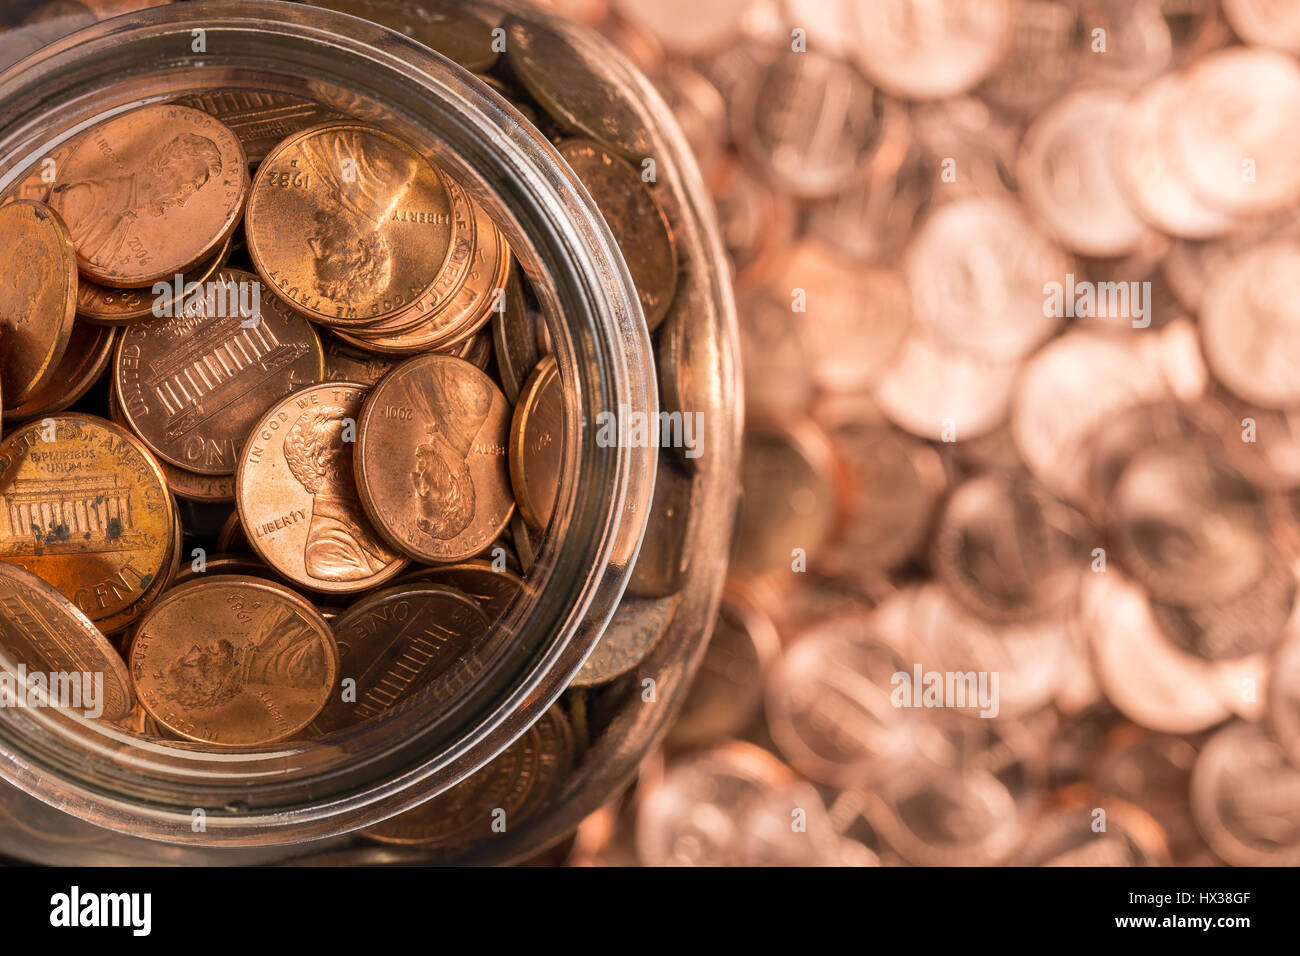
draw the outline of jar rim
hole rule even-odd
[[[659,412],[649,335],[631,277],[609,229],[583,188],[547,141],[495,91],[453,62],[395,31],[334,11],[271,0],[197,0],[111,19],[64,38],[0,74],[0,192],[59,144],[118,112],[203,89],[284,89],[365,118],[371,110],[446,168],[497,221],[541,295],[561,373],[579,400],[566,403],[565,465],[552,528],[539,554],[527,601],[517,601],[493,630],[495,655],[461,695],[432,716],[411,708],[312,745],[289,744],[251,752],[203,753],[96,727],[56,712],[0,711],[0,776],[29,794],[99,826],[169,842],[222,846],[271,845],[325,837],[365,826],[422,802],[477,770],[529,727],[564,692],[619,603],[643,534],[657,462],[654,448],[598,444],[594,424],[602,413]],[[193,54],[194,31],[203,31],[208,48]],[[204,828],[196,833],[194,811],[204,810]],[[176,90],[178,70],[186,70],[185,91]]]

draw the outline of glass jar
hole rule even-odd
[[[0,709],[0,810],[0,854],[41,863],[264,862],[331,852],[360,861],[507,862],[526,858],[556,843],[628,781],[687,693],[717,610],[735,506],[740,407],[735,371],[735,319],[725,259],[698,171],[669,112],[645,80],[602,39],[521,4],[418,1],[405,6],[369,0],[346,4],[389,19],[387,27],[317,7],[263,0],[198,0],[148,9],[100,23],[48,45],[0,76],[0,196],[83,130],[138,106],[219,90],[253,90],[295,96],[381,127],[420,149],[488,211],[506,237],[534,294],[565,386],[564,465],[554,516],[521,592],[469,657],[453,694],[424,695],[416,705],[320,740],[220,752],[135,734],[57,710]],[[636,130],[655,194],[675,233],[680,280],[667,319],[653,338],[623,254],[590,196],[537,125],[537,108],[509,102],[511,35],[542,36],[568,77],[581,76]],[[555,705],[578,733],[572,768],[527,819],[442,846],[377,846],[351,834],[410,809],[479,771]],[[657,630],[654,648],[629,672],[598,688],[569,687],[617,611],[616,623]],[[639,415],[658,422],[661,385],[670,410],[700,414],[698,457],[651,442],[603,439],[598,424]],[[467,69],[445,56],[462,48],[467,22],[506,48]]]

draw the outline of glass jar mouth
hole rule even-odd
[[[566,402],[564,466],[555,516],[523,591],[495,626],[474,666],[458,672],[434,707],[414,706],[318,742],[213,754],[166,741],[150,741],[55,711],[0,709],[0,776],[30,794],[97,825],[154,839],[211,846],[271,845],[336,835],[397,813],[458,782],[501,751],[558,699],[598,639],[620,599],[644,531],[657,462],[655,448],[599,442],[595,423],[631,412],[659,415],[650,340],[636,291],[615,241],[586,192],[546,140],[488,86],[454,63],[394,31],[333,11],[270,0],[197,0],[104,22],[59,41],[0,75],[0,192],[58,146],[115,113],[203,89],[272,90],[297,95],[364,120],[372,119],[428,154],[492,214],[539,294],[562,377],[577,400]]]

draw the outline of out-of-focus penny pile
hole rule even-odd
[[[647,71],[673,108],[702,165],[735,269],[747,407],[744,494],[727,593],[696,687],[665,745],[629,793],[582,825],[569,860],[581,864],[1300,864],[1300,619],[1296,615],[1300,368],[1300,126],[1300,15],[1291,5],[1253,0],[896,0],[554,0],[551,5],[599,27]]]
[[[0,310],[5,431],[0,454],[0,642],[30,672],[109,672],[107,719],[134,734],[206,751],[316,740],[428,699],[447,700],[474,682],[467,658],[520,593],[540,587],[526,576],[556,511],[564,453],[566,392],[539,301],[494,222],[445,171],[390,132],[281,93],[212,89],[114,114],[41,161],[1,199]],[[584,184],[622,248],[650,327],[670,360],[657,377],[667,403],[687,410],[692,391],[722,374],[692,352],[695,323],[713,322],[712,306],[679,292],[678,206],[633,164],[647,134],[638,115],[607,116],[611,101],[589,75],[556,75],[574,66],[563,36],[487,8],[436,2],[436,16],[390,0],[331,0],[319,4],[408,31],[469,68],[528,115]],[[517,826],[553,798],[587,745],[586,704],[644,660],[673,621],[686,570],[683,550],[696,465],[681,449],[664,449],[648,543],[624,601],[562,702],[479,773],[419,808],[365,832],[370,841],[445,852],[488,837],[497,807]],[[24,27],[67,15],[61,2],[34,9]],[[509,36],[508,56],[494,48],[497,27]]]

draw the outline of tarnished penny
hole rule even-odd
[[[568,140],[560,144],[559,151],[594,199],[620,248],[636,287],[649,329],[656,329],[665,317],[676,291],[678,274],[676,242],[668,221],[650,189],[635,168],[598,143],[581,140]]]
[[[486,613],[473,598],[443,585],[411,582],[371,594],[342,613],[331,624],[340,654],[339,680],[355,680],[355,696],[335,694],[312,725],[315,731],[330,733],[372,719],[417,697],[448,671],[487,633],[490,623]]]
[[[303,389],[273,406],[251,430],[236,472],[236,504],[249,544],[259,556],[291,582],[322,592],[352,593],[378,586],[400,573],[407,560],[388,549],[374,531],[358,500],[353,469],[354,432],[366,389],[356,383],[329,383]]]
[[[413,571],[397,580],[399,584],[414,581],[423,581],[449,586],[476,599],[492,622],[497,621],[522,590],[523,583],[519,576],[509,569],[497,570],[490,561],[476,560],[457,564],[434,566]]]
[[[221,576],[192,581],[168,592],[139,624],[130,651],[130,670],[142,704],[162,727],[189,740],[220,746],[256,746],[291,737],[314,719],[336,689],[339,653],[329,627],[312,605],[280,584],[248,578]]]
[[[442,174],[408,145],[381,131],[353,121],[308,129],[284,141],[260,164],[244,220],[249,250],[258,272],[282,298],[317,321],[340,327],[364,325],[397,314],[416,302],[435,281],[448,251],[451,236],[450,199]]]
[[[325,382],[358,382],[368,387],[375,384],[400,363],[398,359],[378,355],[344,342],[332,334],[328,333],[321,336],[325,366]]]
[[[15,663],[25,665],[29,673],[90,675],[94,681],[102,677],[102,698],[94,703],[102,705],[101,718],[112,721],[121,720],[130,714],[135,704],[131,681],[125,665],[112,645],[85,615],[49,584],[18,567],[0,563],[0,647]]]
[[[233,475],[242,448],[253,424],[271,405],[294,390],[320,382],[325,375],[321,343],[311,324],[248,272],[224,270],[199,290],[180,315],[131,326],[124,332],[114,358],[113,380],[122,410],[132,429],[163,459],[176,466],[200,474]]]
[[[30,423],[8,436],[0,447],[0,561],[21,566],[51,583],[96,623],[121,611],[142,597],[156,577],[167,570],[174,545],[175,517],[163,475],[149,452],[129,433],[108,421],[81,414],[67,414]]]
[[[571,683],[571,687],[592,687],[607,683],[635,669],[656,646],[674,618],[678,601],[676,595],[657,599],[625,597],[614,614],[597,644]]]
[[[19,406],[54,377],[71,335],[75,313],[78,276],[71,238],[61,218],[39,202],[23,200],[0,207],[0,233],[4,238],[5,251],[0,259],[0,383],[7,406]]]
[[[379,533],[395,548],[413,558],[428,562],[457,562],[482,552],[503,532],[514,510],[508,462],[510,407],[498,388],[484,372],[460,358],[432,353],[409,360],[386,377],[369,394],[357,422],[356,484]]]
[[[115,635],[125,631],[138,621],[145,612],[149,610],[157,599],[171,587],[180,566],[183,541],[183,529],[178,508],[173,503],[172,507],[174,532],[167,562],[162,572],[153,579],[139,599],[117,612],[96,621],[96,626],[106,634]]]
[[[66,349],[55,373],[47,384],[32,394],[21,404],[4,412],[4,419],[22,420],[50,414],[65,410],[82,398],[102,375],[111,361],[116,330],[75,322]]]
[[[59,182],[50,193],[50,205],[63,217],[71,233],[80,270],[97,283],[117,287],[138,287],[171,279],[213,256],[237,224],[249,191],[248,161],[236,135],[219,121],[199,111],[176,105],[151,105],[117,116],[86,132],[59,171]]]
[[[598,82],[589,55],[567,37],[547,27],[510,17],[505,24],[510,63],[521,82],[550,115],[571,130],[605,144],[638,163],[652,155],[653,149],[648,130],[635,105],[621,94],[616,85]]]
[[[558,494],[563,462],[564,398],[555,357],[547,356],[527,380],[514,411],[510,434],[510,479],[519,511],[530,526],[541,533],[549,525]]]

